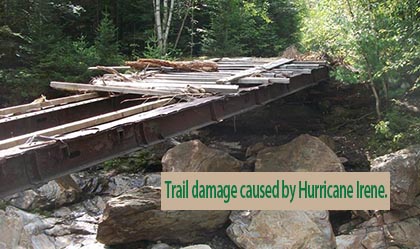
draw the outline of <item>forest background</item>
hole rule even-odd
[[[402,111],[407,96],[420,96],[420,6],[416,0],[399,1],[389,0],[238,0],[127,0],[121,1],[99,0],[0,0],[0,107],[29,102],[43,94],[55,98],[61,94],[48,88],[50,80],[77,82],[87,82],[96,74],[86,68],[97,65],[120,65],[126,60],[132,60],[142,57],[176,60],[227,56],[232,57],[247,56],[270,57],[280,56],[284,50],[292,46],[302,53],[318,54],[320,59],[328,60],[333,66],[332,77],[341,84],[365,84],[376,101],[372,105],[378,119],[372,125],[376,135],[375,141],[377,149],[386,152],[398,149],[409,144],[420,143],[420,122],[419,111]]]

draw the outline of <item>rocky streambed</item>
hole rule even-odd
[[[316,98],[320,90],[316,89],[311,95],[294,96],[261,110],[179,138],[181,142],[152,147],[153,156],[161,161],[161,166],[133,173],[122,172],[121,168],[110,169],[102,165],[46,184],[37,189],[24,191],[4,199],[0,204],[0,248],[133,248],[162,249],[283,248],[420,248],[420,146],[414,146],[370,160],[362,145],[366,130],[358,128],[350,133],[339,129],[331,135],[326,126],[341,127],[340,121],[333,118],[336,113],[338,118],[350,111],[358,109],[358,102],[343,105],[341,100],[323,95],[321,99],[329,99],[329,103],[325,103]],[[173,211],[160,210],[160,171],[230,172],[247,171],[265,172],[280,171],[317,171],[321,172],[364,171],[391,171],[391,211],[377,211],[373,210],[357,211]],[[346,92],[345,96],[354,96]]]

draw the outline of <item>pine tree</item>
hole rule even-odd
[[[103,13],[103,17],[97,29],[97,35],[95,41],[95,45],[97,53],[99,60],[99,64],[104,65],[116,65],[122,63],[122,57],[119,52],[119,45],[117,39],[117,29],[110,18],[109,13]]]

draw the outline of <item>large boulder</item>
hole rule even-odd
[[[20,192],[5,198],[10,204],[18,208],[26,210],[37,209],[51,209],[60,207],[64,205],[70,204],[75,202],[79,199],[81,192],[80,188],[76,184],[71,176],[65,176],[55,181],[51,181],[47,183],[36,189],[32,190],[32,189]]]
[[[371,165],[371,172],[390,172],[391,176],[391,194],[390,198],[391,202],[391,209],[404,209],[410,206],[412,206],[416,196],[420,193],[420,145],[415,145],[402,150],[376,158]]]
[[[229,155],[228,153],[208,147],[198,140],[193,140],[191,141],[185,142],[178,145],[167,151],[167,152],[162,159],[162,167],[164,172],[236,172],[241,170],[242,162]]]
[[[387,248],[385,239],[383,231],[376,230],[372,231],[365,229],[363,230],[359,230],[355,231],[351,234],[347,235],[341,235],[336,237],[337,248],[342,249],[363,249],[367,248],[372,249],[380,249]]]
[[[294,248],[335,248],[335,240],[332,228],[329,220],[328,211],[267,211],[237,212],[233,211],[230,217],[232,224],[228,227],[227,232],[228,236],[241,248],[248,249],[283,248],[291,249]]]
[[[392,245],[397,247],[395,248],[420,248],[420,220],[420,195],[414,201],[413,206],[404,210],[393,210],[382,213],[378,213],[367,221],[358,224],[342,225],[344,226],[353,228],[336,237],[337,248],[349,249],[356,248],[364,249],[365,248],[379,249],[383,248],[387,248],[386,245]]]
[[[255,165],[255,171],[260,172],[276,172],[280,171],[285,172],[337,172],[341,172],[345,171],[343,166],[340,160],[332,150],[323,142],[318,138],[305,134],[306,135],[301,135],[285,145],[274,147],[270,147],[262,150],[258,153]]]
[[[105,209],[102,219],[99,224],[97,234],[97,240],[108,245],[121,244],[143,240],[175,242],[184,244],[203,241],[225,225],[228,220],[230,211],[167,211],[161,210],[161,193],[160,188],[147,187],[143,187],[134,191],[109,200]]]
[[[0,248],[30,248],[34,249],[51,248],[55,248],[53,239],[44,234],[44,230],[52,227],[52,224],[41,219],[38,215],[27,213],[16,208],[12,207],[7,207],[5,211],[0,210]]]
[[[213,249],[209,246],[204,244],[199,244],[201,245],[193,245],[185,247],[179,248],[182,249]]]

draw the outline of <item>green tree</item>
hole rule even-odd
[[[103,17],[97,29],[97,35],[95,39],[95,45],[98,58],[98,63],[102,65],[116,65],[122,63],[122,57],[119,51],[119,45],[117,39],[117,29],[110,18],[109,13],[103,13]]]
[[[273,0],[219,0],[210,2],[206,11],[209,11],[211,18],[210,25],[206,31],[207,35],[203,41],[204,45],[204,52],[216,56],[276,56],[287,47],[296,42],[298,37],[300,12],[300,5],[295,1]]]
[[[387,0],[383,1],[349,0],[328,1],[326,0],[316,1],[308,0],[308,11],[303,23],[302,34],[303,34],[302,43],[306,49],[322,51],[340,60],[343,66],[334,71],[333,75],[341,81],[353,83],[360,82],[369,84],[376,99],[376,109],[379,119],[381,115],[381,99],[386,99],[401,92],[402,89],[412,86],[419,81],[419,69],[420,52],[419,48],[420,34],[420,23],[418,19],[420,9],[415,0],[403,1],[397,1]]]

